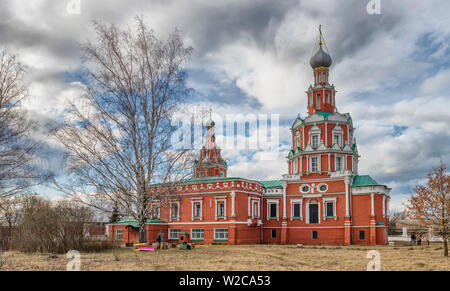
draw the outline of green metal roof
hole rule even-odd
[[[381,221],[380,221],[375,224],[377,225],[383,225],[385,224]]]
[[[259,181],[263,186],[265,188],[282,188],[281,181],[279,180],[271,180],[269,181]]]
[[[355,176],[353,180],[352,187],[365,186],[371,186],[380,185],[373,179],[368,175],[357,175],[359,176]]]
[[[114,223],[106,223],[109,225],[129,225],[135,228],[139,228],[139,222],[135,219],[127,219]],[[158,220],[148,219],[147,218],[146,223],[167,223],[166,221]]]

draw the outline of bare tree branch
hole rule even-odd
[[[58,187],[78,200],[105,211],[111,211],[113,203],[124,209],[140,223],[140,241],[146,241],[145,223],[155,208],[162,205],[175,184],[190,175],[191,159],[191,152],[187,150],[172,151],[171,138],[175,129],[171,124],[171,119],[190,92],[185,83],[186,74],[183,69],[191,54],[192,48],[185,48],[177,30],[170,35],[167,41],[160,41],[140,18],[136,18],[136,28],[123,31],[112,25],[108,26],[100,23],[94,23],[98,38],[95,44],[89,42],[83,45],[83,49],[87,67],[88,82],[86,91],[77,104],[71,104],[67,122],[55,131],[54,136],[66,148],[69,165],[70,182]],[[161,183],[160,191],[149,193],[150,186],[156,183]]]

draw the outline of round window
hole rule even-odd
[[[309,192],[310,188],[308,185],[305,185],[301,187],[301,191],[304,193],[305,193]]]
[[[323,192],[327,191],[328,187],[326,184],[321,184],[323,185],[320,185],[319,189],[322,193]]]

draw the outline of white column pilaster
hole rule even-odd
[[[349,188],[350,178],[348,177],[346,177],[344,181],[345,183],[345,209],[347,218],[349,215],[350,217],[349,202],[349,198],[350,200],[349,193]]]
[[[286,211],[286,200],[287,202],[286,196],[287,182],[285,181],[281,181],[283,188],[283,219],[287,218]]]
[[[370,194],[371,200],[371,216],[375,216],[374,207],[374,193],[372,193]]]
[[[235,193],[233,190],[231,193],[232,202],[231,217],[235,217]]]

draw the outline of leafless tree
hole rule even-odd
[[[31,137],[36,124],[26,118],[26,112],[23,106],[23,101],[28,98],[28,92],[24,82],[24,76],[25,70],[23,65],[17,61],[16,57],[4,50],[0,52],[0,196],[6,197],[16,195],[22,193],[29,187],[45,180],[49,176],[39,169],[39,165],[36,154],[39,148],[39,144]]]
[[[395,234],[397,230],[398,232],[397,225],[398,221],[400,221],[406,218],[406,211],[390,210],[388,215],[389,217],[389,221],[388,228],[389,234]]]
[[[97,42],[83,44],[83,48],[86,64],[87,77],[85,94],[77,102],[71,104],[67,121],[55,131],[54,136],[67,149],[68,170],[70,181],[64,185],[58,184],[58,188],[80,201],[107,211],[112,211],[111,203],[116,204],[139,222],[140,242],[146,242],[146,220],[156,207],[161,207],[175,184],[189,175],[192,156],[189,150],[173,150],[171,138],[176,128],[171,125],[171,117],[181,109],[180,105],[191,92],[185,85],[186,74],[183,69],[190,57],[192,49],[184,47],[179,33],[176,29],[165,41],[159,40],[140,18],[136,18],[136,25],[134,29],[122,30],[113,25],[107,25],[96,22]],[[150,193],[149,190],[155,183],[159,183],[158,191]]]
[[[28,199],[32,196],[26,195],[22,195],[18,196],[0,197],[0,226],[6,226],[6,232],[4,233],[4,237],[2,237],[1,245],[5,248],[9,247],[9,242],[13,234],[13,232],[18,226],[21,222],[22,218],[22,212],[23,206],[27,199]]]
[[[443,239],[444,245],[444,256],[448,256],[448,239],[450,236],[450,230],[449,226],[450,220],[450,197],[449,186],[450,176],[446,174],[446,169],[444,163],[441,162],[441,166],[435,169],[427,175],[427,180],[425,184],[415,187],[414,192],[409,199],[407,207],[409,216],[412,218],[417,219],[424,225],[433,229],[436,235],[438,235]]]
[[[24,202],[21,209],[22,217],[17,229],[12,237],[12,248],[19,251],[32,252],[39,251],[43,252],[62,253],[72,249],[81,251],[89,249],[90,238],[88,234],[92,225],[94,214],[91,208],[76,202],[70,200],[54,201],[37,196],[30,196]]]

